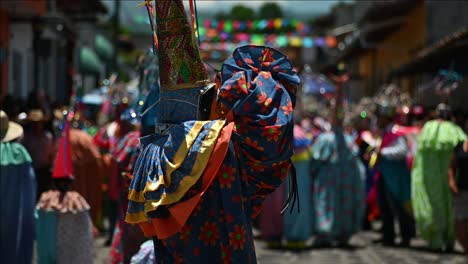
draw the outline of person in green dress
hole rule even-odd
[[[426,123],[418,140],[418,144],[412,174],[412,187],[413,209],[416,222],[417,228],[422,238],[427,241],[430,249],[440,251],[449,251],[453,250],[455,240],[454,221],[454,214],[452,206],[452,196],[450,191],[447,172],[450,164],[451,155],[455,146],[460,142],[466,139],[466,135],[460,127],[449,121],[451,115],[449,107],[444,104],[437,106],[438,119],[433,120]]]

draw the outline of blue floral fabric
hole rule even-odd
[[[293,111],[296,88],[300,81],[291,64],[283,54],[273,49],[256,46],[244,46],[235,50],[232,57],[225,62],[222,69],[222,85],[218,94],[218,100],[227,114],[226,123],[234,122],[235,126],[229,144],[229,148],[213,181],[184,225],[181,231],[167,239],[154,239],[156,263],[256,263],[256,259],[252,233],[252,220],[260,211],[264,199],[283,182],[291,165],[290,159],[293,152]],[[148,181],[151,182],[156,174],[163,175],[167,169],[161,166],[164,160],[171,157],[170,153],[177,150],[178,142],[187,137],[188,130],[183,128],[191,125],[193,121],[187,121],[177,125],[167,136],[155,135],[142,139],[144,149],[137,162],[131,187],[136,190],[142,190]],[[165,211],[172,205],[164,205],[158,210],[147,213],[148,220],[165,217]],[[185,195],[181,200],[187,199],[199,190],[200,179]],[[138,211],[141,206],[138,202],[130,201],[128,212]],[[185,169],[197,165],[188,154]],[[145,199],[159,199],[160,193],[145,194]],[[179,181],[175,172],[171,175],[175,184]],[[201,141],[205,137],[200,133]]]
[[[361,224],[364,216],[365,194],[365,187],[364,183],[365,169],[361,162],[357,156],[357,148],[352,137],[344,133],[343,129],[335,128],[333,131],[324,133],[319,136],[313,146],[313,160],[311,165],[314,169],[312,198],[313,202],[313,218],[315,219],[313,231],[321,239],[333,241],[345,242],[355,233],[360,230]]]

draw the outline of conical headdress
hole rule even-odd
[[[55,161],[52,177],[54,179],[74,179],[74,175],[72,163],[72,159],[70,137],[70,127],[69,123],[66,119],[64,122],[64,128],[62,134],[60,138],[58,148],[58,152]]]
[[[195,37],[187,18],[182,0],[156,0],[156,4],[155,8],[156,12],[157,27],[156,27],[159,46],[158,51],[159,55],[160,75],[161,92],[200,87],[207,85],[209,81],[208,75],[201,58],[198,47],[195,41]]]

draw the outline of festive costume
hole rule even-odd
[[[409,151],[409,148],[405,137],[396,133],[393,129],[394,125],[392,124],[386,128],[382,138],[380,156],[377,167],[378,173],[376,181],[378,193],[379,208],[383,222],[383,239],[384,243],[393,244],[395,238],[394,223],[394,219],[398,219],[403,243],[409,243],[411,239],[415,234],[414,227],[414,220],[412,219],[411,198],[411,176],[406,157]]]
[[[39,264],[66,263],[93,263],[95,254],[92,223],[89,214],[89,206],[84,198],[76,192],[71,191],[61,194],[60,191],[52,190],[42,194],[37,207],[36,218],[37,248]]]
[[[107,187],[102,195],[103,199],[102,203],[107,210],[99,211],[103,216],[105,215],[109,220],[108,240],[105,243],[111,243],[117,221],[118,215],[119,185],[119,173],[118,166],[111,154],[111,151],[116,147],[125,131],[123,131],[120,120],[111,122],[99,130],[99,131],[93,139],[95,144],[98,146],[102,157],[102,163],[103,181]]]
[[[56,190],[50,190],[42,194],[37,204],[36,223],[38,261],[40,264],[57,263],[92,263],[94,259],[93,225],[90,216],[89,211],[90,207],[86,201],[78,192],[69,190],[69,185],[74,177],[74,168],[72,160],[72,148],[77,145],[71,144],[71,134],[69,123],[65,120],[64,130],[60,139],[53,174],[54,183]]]
[[[114,158],[118,165],[120,178],[119,179],[119,219],[116,225],[116,229],[114,233],[111,251],[111,263],[129,263],[132,256],[138,252],[141,244],[147,240],[140,228],[136,225],[132,225],[125,223],[124,218],[128,203],[128,190],[135,162],[140,152],[139,144],[140,132],[137,130],[126,135],[112,152]]]
[[[290,214],[284,214],[284,236],[288,243],[288,247],[299,248],[305,246],[305,242],[312,236],[313,217],[312,196],[312,176],[310,173],[311,149],[311,139],[306,134],[304,130],[301,126],[296,124],[294,127],[294,153],[292,160],[296,169],[298,190],[300,194],[299,200],[301,207],[301,212],[294,211]],[[291,184],[292,183],[286,180],[287,188],[288,190]]]
[[[136,163],[129,193],[129,205],[126,217],[127,222],[140,224],[146,235],[153,237],[156,263],[256,263],[252,234],[252,218],[256,217],[266,196],[277,188],[285,178],[291,165],[293,126],[293,107],[295,103],[295,92],[299,79],[286,57],[276,50],[264,47],[246,46],[236,49],[233,55],[223,65],[217,98],[225,118],[205,121],[198,120],[211,102],[202,104],[208,83],[206,71],[202,63],[191,31],[186,19],[182,0],[166,1],[156,1],[157,26],[159,43],[161,91],[156,107],[156,133],[140,139],[142,151]]]
[[[365,169],[357,155],[357,148],[354,144],[354,139],[349,135],[345,134],[342,128],[336,127],[332,131],[322,133],[317,139],[313,146],[313,155],[312,170],[315,172],[313,176],[313,187],[312,196],[313,202],[314,232],[318,238],[318,243],[329,243],[333,242],[346,243],[352,235],[360,230],[361,225],[364,214],[365,202]]]
[[[364,228],[370,229],[370,223],[378,218],[380,214],[379,209],[377,195],[377,186],[375,182],[377,173],[374,164],[371,162],[375,161],[369,157],[377,156],[375,149],[377,146],[377,140],[371,132],[366,130],[361,132],[356,139],[356,143],[359,149],[359,156],[362,162],[365,167],[366,173],[366,219],[364,219]]]
[[[72,152],[71,154],[73,165],[73,169],[75,178],[72,184],[73,189],[82,195],[91,206],[90,214],[94,224],[96,225],[102,206],[102,196],[103,170],[102,159],[98,149],[94,144],[92,139],[86,132],[72,128],[70,130],[70,143]]]
[[[26,149],[21,144],[11,141],[22,135],[22,128],[17,124],[9,125],[8,118],[4,112],[0,110],[0,214],[0,254],[2,257],[2,262],[9,263],[32,263],[34,236],[34,206],[36,198],[36,180],[31,158]],[[16,127],[18,133],[16,135],[12,134],[13,129],[10,127]]]
[[[426,123],[419,137],[412,175],[412,189],[414,214],[417,226],[422,238],[428,241],[430,248],[441,250],[448,250],[452,249],[455,241],[454,226],[454,215],[452,207],[452,195],[449,188],[447,173],[449,166],[451,155],[455,146],[466,138],[466,136],[462,129],[449,121],[432,120]]]

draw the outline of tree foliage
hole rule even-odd
[[[239,4],[234,6],[233,6],[230,13],[230,18],[234,20],[250,20],[255,19],[255,12],[252,8],[244,6],[244,5]]]
[[[272,19],[279,18],[283,17],[282,9],[281,8],[277,3],[273,2],[266,3],[262,4],[258,12],[258,18],[263,19]]]

